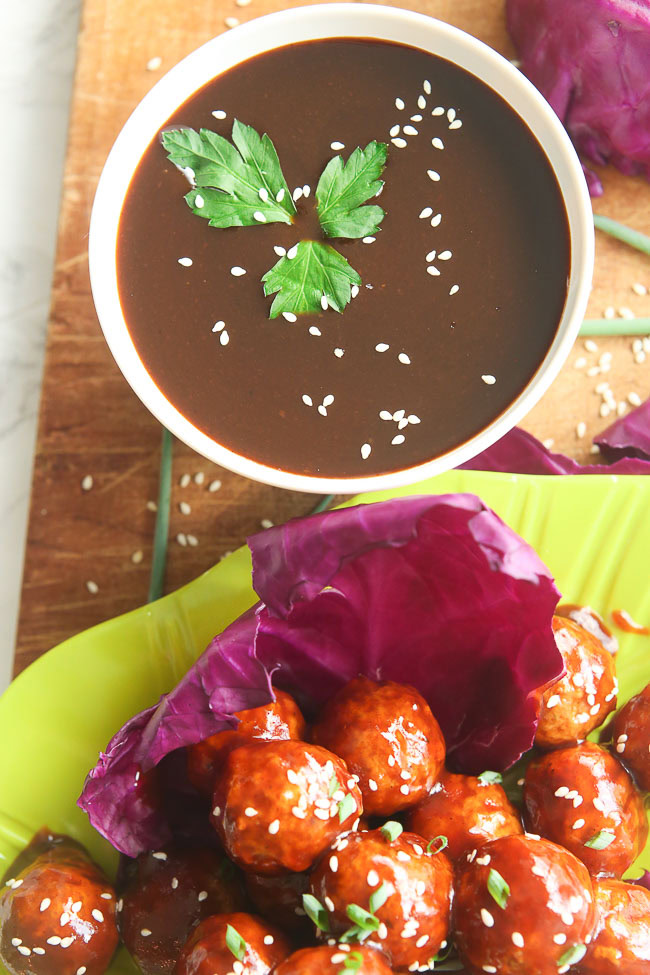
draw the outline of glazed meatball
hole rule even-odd
[[[247,894],[258,913],[299,939],[307,939],[312,932],[312,926],[303,908],[303,894],[309,890],[309,873],[289,873],[276,876],[270,876],[248,873],[245,877]]]
[[[605,719],[616,707],[617,684],[613,658],[593,635],[572,620],[554,616],[552,623],[556,644],[562,656],[566,671],[565,676],[547,688],[543,694],[535,744],[544,749],[560,747],[584,740],[591,731],[602,724]]]
[[[230,753],[214,792],[212,820],[230,857],[248,871],[269,875],[307,870],[341,831],[352,828],[362,811],[361,795],[357,784],[340,758],[323,748],[301,742],[286,741],[256,742],[241,747]]]
[[[612,739],[612,748],[619,760],[625,764],[635,778],[640,789],[650,792],[650,684],[648,684],[641,693],[631,699],[616,715],[611,725]]]
[[[235,911],[243,908],[245,901],[237,869],[222,855],[209,848],[176,849],[169,847],[164,850],[142,854],[134,863],[123,895],[120,916],[120,930],[124,943],[145,975],[167,975],[173,971],[180,952],[191,930],[198,922],[214,913]]]
[[[276,970],[276,975],[321,975],[330,971],[334,975],[350,975],[352,970],[358,975],[391,975],[392,971],[385,957],[377,950],[361,945],[334,945],[306,948],[296,951],[281,963]]]
[[[557,606],[555,612],[556,616],[572,620],[593,635],[602,645],[607,652],[614,655],[618,652],[619,646],[618,641],[602,618],[592,607],[573,604],[563,604]]]
[[[619,877],[632,864],[643,848],[648,834],[648,824],[642,798],[631,778],[616,759],[600,746],[590,743],[551,752],[532,762],[527,770],[524,787],[524,821],[528,829],[564,846],[583,861],[593,875]]]
[[[239,723],[236,729],[220,732],[188,748],[187,753],[188,778],[197,789],[208,797],[212,797],[216,776],[231,750],[254,739],[271,740],[304,739],[306,730],[306,723],[297,704],[291,695],[281,690],[275,690],[276,700],[259,707],[236,712]]]
[[[572,946],[586,943],[592,936],[595,920],[592,886],[587,868],[568,851],[548,841],[526,835],[503,837],[486,843],[457,871],[454,905],[455,940],[462,961],[474,972],[498,973],[504,975],[563,975],[569,968],[565,961]]]
[[[389,823],[380,829],[361,833],[349,833],[338,839],[311,874],[311,893],[327,911],[327,926],[332,937],[339,937],[351,928],[354,919],[347,910],[352,904],[374,915],[376,927],[370,938],[385,952],[396,972],[427,964],[447,941],[452,884],[452,870],[450,862],[443,853],[426,852],[426,840],[416,834],[401,832],[398,823]]]
[[[313,730],[314,740],[342,757],[352,773],[358,775],[366,814],[388,815],[412,805],[424,797],[435,783],[444,764],[445,744],[441,730],[424,698],[414,688],[391,682],[376,683],[364,677],[359,677],[345,685],[325,706]]]
[[[475,777],[449,773],[445,771],[427,797],[407,812],[405,822],[406,828],[429,841],[439,835],[444,835],[449,843],[445,851],[454,862],[486,841],[502,836],[523,833],[520,816],[518,812],[508,799],[502,786],[496,782]]]
[[[110,962],[119,941],[115,917],[116,905],[114,888],[80,845],[63,837],[41,831],[15,865],[23,869],[13,871],[6,880],[0,903],[0,958],[11,975],[66,975],[81,971],[82,975],[102,975]]]
[[[228,975],[234,971],[241,975],[268,975],[291,951],[291,944],[278,929],[262,919],[246,913],[225,913],[209,917],[200,923],[190,936],[181,953],[175,971],[175,975]]]
[[[594,882],[594,893],[597,916],[596,934],[580,966],[580,975],[646,975],[650,970],[650,891],[644,887],[615,880],[602,880]]]

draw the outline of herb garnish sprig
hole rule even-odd
[[[235,118],[232,129],[232,143],[212,130],[172,129],[162,133],[162,143],[171,162],[190,177],[195,186],[184,198],[192,212],[216,228],[243,227],[274,223],[292,224],[297,211],[271,139]],[[293,246],[262,278],[265,296],[275,295],[269,315],[273,319],[281,315],[313,313],[330,308],[341,313],[352,298],[352,288],[362,285],[360,275],[336,249],[324,242],[304,240]],[[381,207],[367,202],[380,193],[384,185],[380,177],[386,164],[387,144],[373,141],[364,148],[356,148],[345,163],[339,154],[330,160],[320,176],[316,191],[317,213],[325,237],[357,239],[376,233],[385,215]]]

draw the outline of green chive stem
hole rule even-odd
[[[160,598],[163,593],[169,527],[171,492],[173,439],[171,433],[163,426],[162,432],[158,503],[154,535],[150,582],[148,596],[148,603]]]
[[[650,334],[650,317],[640,317],[633,319],[587,319],[583,321],[579,332],[580,336],[604,336],[611,335],[616,336],[637,335],[641,334],[645,335]]]
[[[650,237],[623,224],[610,218],[595,214],[594,217],[594,224],[596,228],[640,251],[646,254],[650,255]]]
[[[322,497],[318,503],[312,510],[309,514],[315,514],[320,513],[326,510],[331,504],[335,497],[335,495],[331,494]]]

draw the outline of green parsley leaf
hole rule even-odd
[[[225,939],[227,947],[234,957],[240,961],[244,959],[246,952],[246,942],[232,925],[228,924],[226,930],[226,935]]]
[[[374,890],[369,899],[369,905],[370,911],[373,915],[384,905],[388,898],[393,892],[392,886],[388,882],[383,882],[378,888]]]
[[[381,829],[381,833],[387,840],[391,842],[398,838],[403,831],[402,825],[396,821],[387,821]]]
[[[351,794],[347,793],[338,805],[339,818],[339,822],[342,823],[353,813],[357,812],[357,806],[356,802]]]
[[[615,834],[612,830],[604,829],[598,832],[583,844],[587,847],[596,850],[602,850],[607,848],[616,838]]]
[[[349,904],[346,909],[346,914],[356,927],[367,932],[374,932],[379,928],[380,922],[377,917],[355,904]]]
[[[491,784],[500,784],[503,782],[503,778],[501,774],[495,771],[485,771],[478,776],[479,782],[484,785]]]
[[[505,909],[510,893],[510,887],[498,871],[492,868],[489,874],[487,884],[488,891],[497,904],[503,909]]]
[[[320,931],[329,932],[329,921],[326,909],[313,895],[305,893],[302,897],[303,907],[307,915]]]
[[[448,845],[448,838],[444,835],[441,834],[431,839],[427,845],[426,850],[427,853],[432,853],[436,855],[443,851]],[[440,845],[436,849],[432,849],[433,844],[439,843],[437,842],[440,841]]]
[[[211,130],[203,129],[198,132],[190,128],[169,130],[162,134],[162,143],[171,162],[180,168],[193,170],[196,187],[185,198],[193,213],[208,220],[212,227],[254,226],[264,223],[280,222],[291,224],[296,209],[282,171],[274,145],[266,134],[260,136],[254,129],[235,120],[232,131],[232,143]]]
[[[359,951],[354,952],[350,952],[343,963],[343,969],[339,970],[341,975],[345,975],[345,971],[350,971],[357,972],[362,968],[363,958]]]
[[[361,284],[361,278],[342,256],[329,245],[312,241],[301,241],[295,247],[295,257],[284,256],[262,277],[266,297],[277,292],[270,311],[270,318],[276,318],[284,312],[296,313],[317,312],[322,310],[321,298],[325,298],[329,306],[340,313],[351,299],[351,286]]]
[[[329,161],[319,180],[316,191],[317,208],[321,227],[327,237],[359,238],[376,233],[386,212],[378,205],[366,206],[361,205],[376,195],[384,185],[379,178],[386,164],[387,144],[374,141],[367,145],[365,149],[356,148],[345,164],[339,154]]]
[[[557,961],[558,968],[561,968],[567,965],[571,965],[583,959],[587,950],[586,945],[579,943],[568,948]]]

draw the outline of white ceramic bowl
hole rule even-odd
[[[505,59],[468,34],[422,14],[385,6],[346,3],[310,6],[264,16],[221,35],[196,50],[163,76],[132,113],[112,148],[99,181],[90,224],[89,257],[92,292],[101,327],[116,362],[136,394],[165,427],[203,456],[248,478],[294,490],[343,494],[404,486],[457,466],[498,440],[528,412],[549,387],[569,353],[583,318],[591,284],[594,243],[592,211],[580,164],[568,136],[552,109],[529,81]],[[506,411],[470,440],[428,462],[400,471],[362,477],[338,478],[299,475],[267,466],[227,449],[191,424],[160,391],[144,366],[131,339],[120,305],[117,282],[116,245],[120,214],[132,175],[148,145],[172,113],[209,80],[255,55],[295,42],[332,37],[366,37],[398,42],[439,55],[460,65],[500,94],[523,119],[543,147],[556,175],[567,211],[571,245],[571,264],[565,308],[554,340],[533,378]]]

